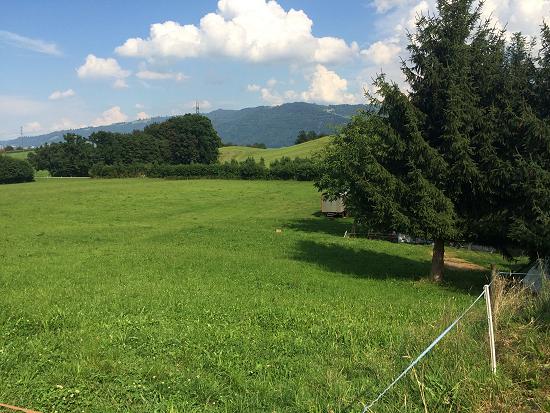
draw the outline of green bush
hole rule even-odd
[[[106,165],[102,163],[99,163],[92,166],[89,171],[90,178],[127,178],[146,177],[150,175],[153,165],[149,164],[124,164]]]
[[[25,160],[20,160],[5,156],[0,156],[0,184],[18,183],[25,182],[30,182],[34,180],[34,171],[31,165]]]
[[[287,157],[284,157],[271,163],[269,171],[272,179],[306,181],[315,180],[318,175],[319,170],[317,164],[312,159],[300,159],[302,158],[291,159]]]
[[[295,159],[285,158],[275,161],[267,168],[263,160],[256,162],[252,157],[242,162],[233,161],[222,164],[203,164],[199,163],[174,165],[170,164],[123,164],[107,165],[100,163],[93,165],[90,171],[91,178],[124,178],[139,177],[185,179],[210,178],[214,179],[275,180],[296,180],[303,181],[314,180],[318,174],[318,169],[316,163],[309,159]]]

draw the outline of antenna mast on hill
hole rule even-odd
[[[23,147],[23,126],[21,126],[20,129],[20,146]]]
[[[198,99],[195,104],[195,108],[196,114],[200,114],[200,105]]]

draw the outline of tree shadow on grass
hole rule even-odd
[[[429,258],[417,260],[393,254],[376,251],[369,249],[355,249],[336,244],[327,244],[306,240],[298,241],[293,258],[300,261],[316,264],[328,271],[347,275],[359,278],[418,280],[429,277],[431,263]],[[486,281],[487,274],[482,271],[472,270],[446,270],[444,287],[462,291],[473,292],[481,291],[483,285]]]
[[[322,233],[343,237],[346,231],[350,232],[353,225],[353,218],[332,218],[324,217],[321,219],[309,218],[292,221],[285,225],[285,227],[298,231],[312,233]],[[322,213],[315,213],[314,216],[321,217]]]
[[[320,243],[313,241],[303,240],[298,242],[293,258],[297,260],[315,264],[331,272],[336,272],[360,278],[385,279],[404,279],[417,280],[427,273],[428,268],[425,263],[407,258],[366,249],[354,249],[341,245]]]

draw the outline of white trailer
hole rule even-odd
[[[338,216],[344,217],[346,214],[346,210],[344,200],[342,197],[330,201],[326,195],[322,195],[321,200],[321,212],[327,216],[331,217]]]

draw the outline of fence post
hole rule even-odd
[[[488,321],[489,341],[490,348],[491,366],[491,370],[493,374],[496,374],[496,358],[495,341],[493,323],[491,302],[491,298],[489,285],[485,285],[484,288],[486,303],[487,317]]]

